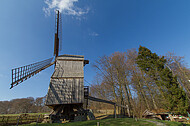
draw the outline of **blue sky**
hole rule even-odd
[[[95,60],[104,55],[109,55],[116,51],[124,52],[128,49],[134,48],[138,49],[139,45],[145,46],[159,55],[165,55],[168,51],[173,52],[180,56],[185,56],[185,61],[190,65],[190,57],[189,53],[190,43],[190,0],[104,0],[53,0],[61,3],[54,6],[51,0],[47,6],[48,0],[0,0],[0,56],[1,60],[0,65],[0,100],[9,100],[17,98],[30,97],[41,97],[46,95],[48,88],[51,75],[53,72],[53,67],[48,68],[32,78],[22,83],[18,86],[10,90],[11,76],[11,69],[17,67],[30,64],[39,61],[52,57],[53,53],[55,17],[54,10],[58,8],[62,9],[63,27],[63,46],[60,54],[69,54],[84,55],[86,59],[90,60],[90,64],[85,66],[85,79],[91,83],[92,83],[96,73],[92,65]]]

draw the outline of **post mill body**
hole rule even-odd
[[[51,77],[50,83],[45,103],[46,105],[54,110],[54,114],[52,114],[52,120],[60,119],[79,120],[86,120],[86,114],[84,108],[83,110],[84,98],[84,74],[83,67],[90,62],[88,60],[84,60],[84,56],[78,55],[61,55],[56,58],[55,68],[54,72]]]

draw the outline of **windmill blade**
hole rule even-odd
[[[16,86],[21,83],[25,80],[26,80],[32,76],[49,67],[55,63],[55,62],[56,61],[52,62],[53,58],[51,58],[38,62],[28,65],[20,67],[13,69],[12,70],[12,81],[10,89]]]
[[[59,36],[59,51],[63,50],[62,49],[62,17],[60,12],[59,19],[59,32],[58,30],[59,34],[58,33]]]
[[[59,51],[63,50],[62,49],[62,19],[61,14],[58,9],[56,12],[55,19],[55,23],[56,21],[55,26],[55,33],[54,48],[54,55],[56,58],[59,54]]]
[[[59,25],[60,17],[59,19],[60,15],[60,12],[58,11],[56,11],[56,22],[55,29],[56,33],[55,34],[54,47],[54,55],[56,58],[59,54]]]

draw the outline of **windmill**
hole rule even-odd
[[[59,122],[62,120],[71,120],[78,121],[87,120],[87,114],[90,119],[95,119],[94,115],[89,111],[84,109],[84,105],[86,104],[86,109],[88,104],[88,100],[96,101],[97,102],[101,102],[109,104],[114,105],[114,116],[116,119],[116,106],[128,109],[128,107],[118,104],[114,102],[89,96],[89,90],[88,86],[84,86],[84,71],[83,69],[86,64],[89,64],[89,60],[85,60],[83,55],[59,55],[59,51],[62,45],[61,35],[62,31],[61,26],[61,15],[59,11],[56,11],[56,24],[55,29],[54,52],[54,57],[38,62],[24,66],[12,69],[12,81],[10,89],[16,86],[35,75],[41,71],[53,65],[55,65],[53,73],[51,77],[47,95],[46,96],[45,105],[52,109],[52,111],[50,114],[50,119],[54,122]]]
[[[14,87],[33,76],[43,70],[53,65],[55,65],[53,74],[52,75],[50,81],[48,92],[46,96],[46,99],[45,104],[53,110],[51,114],[50,115],[53,122],[62,120],[60,119],[77,120],[86,120],[86,113],[84,109],[83,108],[84,100],[84,96],[88,95],[88,89],[86,88],[84,89],[84,75],[83,67],[87,64],[89,64],[89,61],[84,59],[84,56],[80,55],[59,55],[59,53],[61,42],[61,33],[62,31],[60,25],[61,27],[61,15],[59,11],[56,11],[56,24],[55,29],[56,27],[54,46],[54,55],[55,57],[28,65],[12,69],[12,81],[10,89]],[[87,91],[84,94],[84,90]]]

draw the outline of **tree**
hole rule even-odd
[[[14,99],[10,101],[0,101],[0,114],[11,114],[28,113],[45,112],[49,112],[51,109],[44,105],[44,100],[45,102],[44,98],[46,97],[40,97],[35,100],[33,97],[27,97],[29,98]]]
[[[137,60],[137,63],[141,70],[145,72],[145,74],[152,78],[154,82],[158,88],[160,93],[164,99],[165,108],[166,106],[170,111],[174,111],[177,113],[182,113],[182,114],[186,113],[186,111],[188,107],[188,102],[187,97],[185,93],[182,88],[181,89],[177,81],[176,76],[173,76],[171,71],[166,67],[165,68],[166,60],[164,57],[165,56],[159,57],[156,53],[152,53],[148,48],[140,46],[139,49]]]
[[[174,75],[177,76],[177,80],[182,88],[183,88],[186,93],[188,97],[188,100],[190,100],[190,80],[189,82],[190,78],[190,70],[188,69],[186,64],[184,60],[184,57],[178,56],[177,57],[174,53],[168,52],[170,53],[167,53],[166,57],[167,61],[167,65]]]

